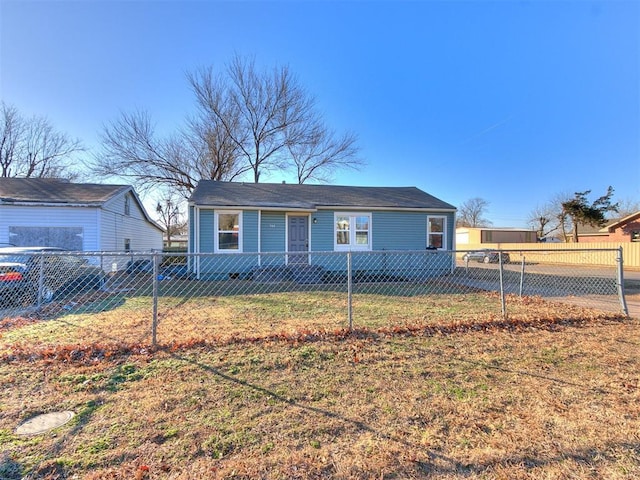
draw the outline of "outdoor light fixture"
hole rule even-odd
[[[317,224],[318,223],[318,219],[314,217],[313,220],[313,224]]]

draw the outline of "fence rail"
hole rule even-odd
[[[516,299],[534,296],[628,315],[624,287],[622,249],[557,250],[550,252],[520,250],[466,251],[393,251],[347,252],[210,254],[81,252],[32,253],[10,259],[0,257],[0,319],[34,315],[44,318],[70,318],[83,323],[104,314],[139,315],[142,330],[154,345],[160,338],[183,338],[189,329],[222,319],[249,329],[263,327],[265,322],[278,323],[283,329],[287,318],[307,319],[310,325],[321,323],[326,327],[351,328],[365,322],[378,321],[380,325],[390,325],[411,316],[448,315],[470,316],[489,315],[506,318]],[[492,291],[493,296],[475,296]]]

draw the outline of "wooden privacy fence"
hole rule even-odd
[[[509,251],[513,261],[519,261],[518,252],[522,250],[522,255],[526,255],[527,260],[534,261],[539,263],[558,264],[587,265],[601,266],[611,264],[611,256],[607,250],[623,248],[624,269],[640,269],[640,242],[619,243],[613,242],[601,242],[593,243],[497,243],[463,244],[456,245],[461,257],[465,250],[496,249],[501,249]],[[572,250],[589,252],[584,254],[565,255],[565,253]],[[604,250],[600,253],[594,252],[597,250]]]

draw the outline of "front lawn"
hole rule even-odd
[[[16,319],[0,324],[0,389],[0,478],[175,479],[212,478],[256,479],[371,478],[501,479],[578,478],[632,479],[640,477],[640,420],[639,359],[640,335],[636,323],[599,312],[545,302],[537,298],[511,299],[510,319],[502,320],[498,303],[491,294],[462,293],[458,296],[399,297],[364,294],[354,298],[360,322],[352,333],[345,329],[344,299],[328,291],[297,298],[291,310],[291,293],[192,300],[164,299],[156,350],[149,345],[149,300],[142,297],[124,299],[100,314],[62,312],[52,320]],[[19,437],[14,430],[22,422],[41,413],[70,410],[77,413],[71,422],[53,431],[30,437]]]

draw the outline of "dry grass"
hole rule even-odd
[[[5,322],[0,343],[4,360],[0,364],[0,478],[174,479],[219,478],[251,479],[334,478],[339,479],[474,478],[499,479],[582,478],[632,479],[640,477],[640,447],[639,332],[635,322],[571,306],[546,303],[539,299],[510,300],[510,321],[502,321],[491,296],[470,294],[420,300],[421,308],[378,296],[359,296],[354,307],[366,321],[352,335],[345,331],[342,308],[329,294],[306,295],[296,311],[288,311],[289,302],[276,294],[253,298],[213,299],[208,303],[175,305],[184,315],[167,315],[159,324],[160,350],[148,350],[148,320],[143,299],[133,299],[104,314],[61,316],[54,320]],[[13,434],[19,423],[40,413],[68,409],[78,413],[72,422],[49,433],[25,438]],[[82,345],[95,347],[83,355]]]
[[[215,342],[225,342],[240,338],[263,338],[303,330],[307,332],[340,330],[349,327],[346,294],[339,292],[293,292],[287,292],[234,296],[215,296],[163,297],[159,299],[156,338],[160,344],[186,343],[203,339]],[[26,345],[29,350],[60,345],[107,343],[132,344],[150,344],[152,340],[152,301],[150,297],[119,297],[102,293],[93,293],[80,300],[79,307],[67,310],[64,303],[48,305],[38,317],[18,320],[32,324],[19,330],[3,328],[3,324],[14,325],[17,319],[0,320],[0,356],[6,355],[21,345]],[[497,293],[476,292],[467,289],[455,294],[418,294],[404,290],[387,294],[355,293],[353,303],[353,327],[371,329],[408,326],[412,328],[429,327],[458,323],[477,324],[492,323],[502,318],[500,298]],[[538,297],[520,297],[510,294],[507,301],[508,316],[519,321],[558,319],[577,319],[593,316],[590,310],[574,306],[549,303]]]

